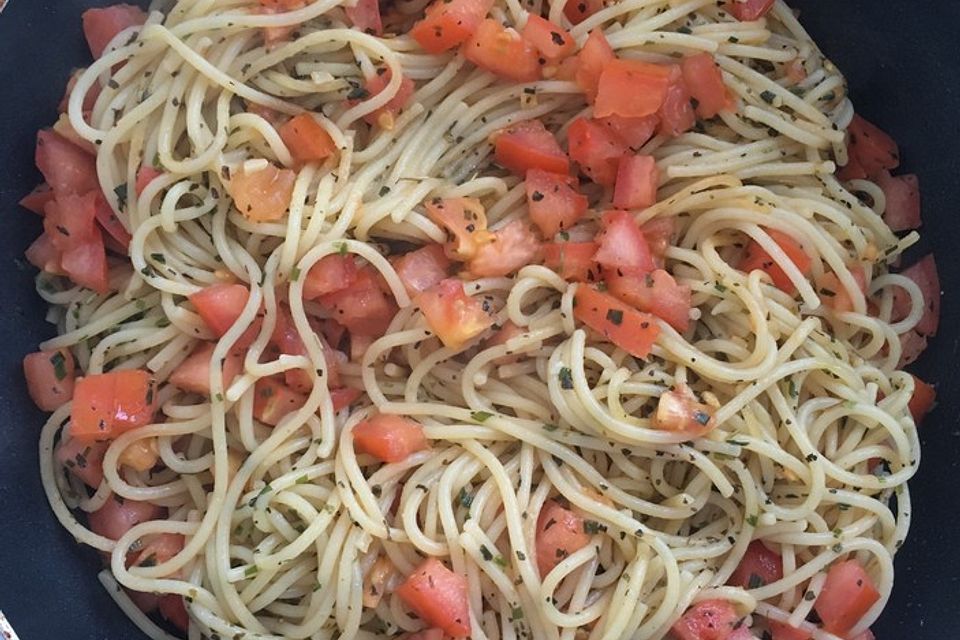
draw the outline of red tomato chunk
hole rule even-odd
[[[399,598],[415,613],[429,625],[441,629],[450,636],[461,638],[469,635],[471,627],[466,578],[453,572],[435,558],[428,558],[416,568],[413,572],[395,591]]]
[[[140,370],[120,370],[81,378],[76,382],[71,415],[70,434],[75,438],[84,442],[113,439],[132,429],[152,423],[156,409],[155,382],[148,371]]]
[[[826,581],[815,603],[814,608],[821,619],[825,630],[840,636],[846,635],[866,614],[881,597],[872,580],[861,565],[855,559],[834,563],[828,572]]]
[[[420,424],[410,419],[395,415],[379,414],[356,425],[352,431],[355,447],[358,452],[370,454],[383,462],[391,463],[403,461],[411,454],[428,448],[428,443]]]
[[[563,507],[556,500],[548,500],[542,508],[538,519],[535,539],[536,545],[537,563],[541,578],[545,577],[554,567],[571,554],[585,547],[590,541],[590,536],[586,531],[583,518],[572,511]]]

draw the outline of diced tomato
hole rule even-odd
[[[379,0],[357,0],[353,6],[345,6],[344,8],[348,18],[355,28],[366,33],[376,35],[382,35],[383,31],[383,27],[379,4]]]
[[[646,359],[661,329],[653,316],[638,311],[607,294],[585,285],[579,285],[575,295],[574,315],[577,319],[635,357]]]
[[[459,349],[467,342],[481,334],[493,324],[493,319],[485,309],[482,301],[466,295],[461,280],[450,278],[444,280],[420,295],[419,302],[428,326],[446,346],[452,349]]]
[[[601,10],[606,6],[604,0],[565,0],[564,8],[563,10],[566,17],[574,24],[579,24],[589,17]]]
[[[452,263],[446,255],[441,244],[430,244],[399,257],[394,263],[394,267],[405,288],[410,296],[414,297],[420,293],[432,287],[448,276]]]
[[[892,170],[898,167],[900,162],[899,150],[895,141],[887,134],[875,125],[855,114],[848,128],[848,149],[851,156],[855,157],[859,165],[868,176],[873,176],[884,170]]]
[[[849,312],[854,309],[852,298],[835,273],[828,272],[816,280],[817,289],[822,303],[831,308],[838,313]],[[850,268],[851,274],[857,283],[861,292],[866,293],[866,275],[862,266],[855,265]]]
[[[773,620],[768,620],[768,626],[772,636],[772,640],[809,640],[812,636],[810,633],[802,629],[797,628],[785,623]]]
[[[726,0],[725,7],[730,13],[740,21],[755,21],[766,15],[772,8],[774,4],[774,0]]]
[[[598,184],[605,186],[614,186],[620,158],[627,150],[627,145],[607,127],[600,124],[595,120],[579,116],[568,128],[568,144],[571,159],[578,163],[580,170]]]
[[[163,508],[151,503],[126,499],[112,494],[101,508],[88,514],[89,528],[95,533],[109,539],[117,540],[137,524],[161,518],[165,512]]]
[[[670,68],[671,74],[669,84],[664,99],[657,112],[659,123],[658,131],[662,136],[673,137],[679,136],[693,128],[696,123],[696,114],[692,103],[692,99],[679,68],[674,64]]]
[[[352,431],[355,447],[358,452],[370,454],[383,462],[391,463],[403,461],[411,454],[428,448],[428,443],[420,424],[410,419],[395,415],[379,414],[357,424]]]
[[[585,531],[583,517],[564,507],[554,500],[549,500],[544,503],[538,518],[535,539],[537,563],[541,578],[546,576],[553,568],[569,555],[585,547],[590,541],[590,535]]]
[[[184,603],[183,597],[177,594],[164,594],[159,601],[159,609],[162,617],[172,624],[178,629],[185,632],[189,626],[189,616]]]
[[[559,242],[543,244],[544,262],[547,267],[554,270],[565,280],[573,282],[595,282],[600,279],[599,267],[593,259],[599,246],[596,242]]]
[[[537,49],[512,28],[506,27],[496,20],[486,18],[478,27],[463,46],[462,51],[465,58],[481,68],[491,72],[505,79],[517,82],[533,82],[541,77],[541,66]]]
[[[494,0],[437,0],[427,8],[425,17],[416,23],[410,31],[411,35],[426,52],[436,54],[454,48],[468,39],[477,29],[492,7]]]
[[[746,625],[742,625],[738,627],[735,627],[731,634],[728,636],[727,640],[755,640],[755,637]]]
[[[640,228],[647,242],[655,263],[658,268],[663,268],[667,251],[673,244],[673,237],[676,230],[676,226],[674,218],[659,217],[647,222]]]
[[[782,558],[779,553],[771,550],[760,540],[755,540],[750,543],[742,560],[727,582],[727,584],[741,587],[745,589],[755,589],[776,582],[783,578]]]
[[[152,422],[156,409],[155,382],[148,371],[138,369],[112,371],[104,374],[90,375],[78,379],[75,385],[69,431],[72,437],[85,442],[114,439],[125,432]]]
[[[536,14],[530,14],[522,32],[523,38],[532,44],[548,61],[557,62],[570,55],[576,50],[576,44],[569,32],[551,21]]]
[[[306,355],[307,351],[302,338],[295,325],[289,309],[286,305],[282,304],[278,306],[274,329],[271,336],[271,343],[281,354],[294,355]],[[344,356],[324,343],[322,337],[318,336],[323,344],[326,369],[327,384],[332,388],[340,386],[339,368],[341,360],[345,360]],[[298,392],[308,394],[313,389],[313,382],[310,376],[305,370],[297,368],[284,371],[284,378],[287,386]]]
[[[915,423],[919,425],[927,414],[934,408],[936,401],[936,390],[933,386],[912,375],[914,382],[914,391],[908,406],[911,415]]]
[[[649,63],[636,60],[628,60],[614,59],[605,65],[600,77],[594,110],[597,117],[616,115],[627,117],[643,117],[656,114],[665,100],[674,70],[671,66]]]
[[[139,592],[124,588],[125,592],[137,608],[145,613],[150,614],[156,612],[159,606],[160,598],[156,593]]]
[[[95,202],[95,218],[103,230],[123,249],[123,253],[127,253],[129,245],[132,237],[117,216],[115,212],[102,193],[97,192]]]
[[[50,237],[45,233],[39,236],[28,248],[24,254],[30,264],[45,272],[58,275],[63,274],[60,264],[60,254],[54,245]]]
[[[652,421],[654,427],[663,430],[682,433],[691,438],[701,437],[713,429],[717,425],[713,415],[714,408],[696,401],[689,389],[679,389],[674,391],[667,391],[662,393],[658,401],[657,409]]]
[[[928,345],[927,337],[921,335],[914,330],[910,330],[898,336],[901,344],[901,356],[897,366],[902,368],[916,361],[926,349]]]
[[[67,349],[61,349],[56,351],[42,351],[28,354],[23,360],[23,367],[29,394],[34,403],[43,411],[53,411],[72,398],[76,376],[74,359],[72,353]]]
[[[330,390],[331,402],[333,411],[336,412],[348,407],[363,395],[363,391],[350,387],[343,387]]]
[[[300,28],[300,24],[288,24],[279,26],[266,26],[261,28],[264,44],[268,47],[289,40],[293,35]],[[303,0],[261,0],[261,6],[253,8],[251,12],[257,14],[273,15],[301,8],[304,4]]]
[[[697,101],[696,111],[698,116],[707,119],[712,118],[722,111],[732,110],[735,106],[732,96],[725,84],[720,69],[712,55],[708,53],[703,53],[686,57],[681,60],[681,68],[684,82],[692,98]]]
[[[97,149],[96,145],[88,140],[79,135],[73,126],[68,115],[63,112],[58,118],[51,127],[53,131],[68,141],[92,156],[96,155]]]
[[[655,205],[659,180],[659,172],[657,168],[655,159],[651,156],[626,155],[620,158],[614,192],[613,201],[614,206],[620,209],[642,209]]]
[[[249,298],[249,290],[245,285],[235,284],[217,284],[208,286],[196,293],[190,295],[189,299],[208,328],[217,336],[223,336],[235,323],[240,316]]]
[[[739,266],[740,270],[749,273],[755,270],[761,270],[769,275],[774,285],[786,293],[794,294],[797,288],[783,270],[756,241],[751,240],[745,250],[744,256]],[[804,250],[801,244],[785,233],[775,230],[767,230],[768,235],[784,252],[803,275],[807,276],[811,273],[812,259]]]
[[[137,555],[133,563],[134,566],[155,566],[166,562],[178,554],[184,547],[184,538],[183,534],[161,533],[146,536],[141,550]]]
[[[302,408],[306,402],[307,396],[294,391],[272,377],[259,379],[255,384],[253,414],[256,419],[268,425],[275,426],[287,415]]]
[[[118,4],[106,7],[88,9],[82,15],[83,31],[91,52],[95,59],[100,57],[110,42],[122,31],[130,27],[144,24],[147,17],[146,13],[138,7],[127,4]]]
[[[731,603],[723,600],[706,600],[695,604],[672,626],[671,630],[678,640],[728,640],[739,620],[739,616]]]
[[[813,607],[822,621],[824,630],[837,635],[846,635],[864,616],[880,598],[880,594],[877,590],[871,578],[855,559],[834,563],[829,570],[823,587]]]
[[[163,175],[162,171],[150,165],[146,164],[140,167],[137,172],[135,185],[136,193],[139,196],[153,180]]]
[[[70,97],[79,78],[86,69],[74,69],[71,73],[66,86],[64,95],[61,100],[58,106],[58,110],[61,114],[67,112]],[[101,86],[98,82],[94,82],[85,95],[82,106],[82,111],[85,112],[92,110],[102,90]]]
[[[76,284],[86,287],[98,293],[105,293],[109,291],[109,287],[106,257],[103,239],[97,230],[95,235],[87,242],[63,252],[60,259],[61,268]]]
[[[303,285],[303,295],[305,299],[314,300],[324,295],[345,289],[353,285],[357,278],[358,269],[354,255],[329,254],[318,261],[312,266],[305,277]]]
[[[578,63],[575,75],[575,80],[585,94],[588,102],[593,103],[596,99],[600,81],[600,77],[605,67],[616,58],[615,54],[604,34],[602,29],[596,28],[589,35],[577,57]],[[565,8],[569,8],[573,4],[579,0],[569,0]]]
[[[56,196],[74,195],[82,195],[100,189],[96,171],[96,162],[94,157],[56,133],[48,130],[40,130],[37,135],[35,163]]]
[[[933,255],[929,254],[910,267],[901,271],[901,275],[905,276],[916,283],[923,294],[924,306],[923,314],[915,329],[920,335],[927,337],[936,335],[939,325],[941,294],[940,282],[936,263]],[[896,317],[904,317],[909,313],[911,302],[905,292],[899,288],[895,290],[893,310]]]
[[[539,169],[556,173],[567,173],[569,169],[569,160],[552,133],[538,120],[525,120],[512,125],[497,133],[494,140],[496,162],[502,166],[521,176],[531,169]]]
[[[247,112],[258,116],[264,119],[275,128],[279,128],[287,119],[286,115],[269,107],[250,101],[246,101],[245,106]]]
[[[583,218],[588,208],[588,199],[577,190],[577,180],[566,174],[554,173],[537,169],[530,169],[526,176],[526,193],[530,220],[537,225],[545,237],[551,238],[561,231],[570,228]]]
[[[289,206],[297,173],[287,169],[280,169],[271,164],[258,170],[247,172],[242,166],[233,172],[227,187],[237,209],[246,217],[255,222],[275,221],[283,217]]]
[[[639,149],[650,140],[659,125],[659,119],[656,115],[642,118],[629,118],[613,115],[605,118],[593,119],[596,123],[606,128],[611,135],[630,150],[635,151]]]
[[[337,148],[329,133],[318,123],[311,113],[303,112],[289,120],[278,129],[280,135],[295,161],[302,163],[321,161],[336,154]],[[284,209],[289,202],[289,196],[284,203]],[[294,182],[290,181],[291,187]]]
[[[921,201],[918,177],[914,174],[891,176],[888,171],[881,171],[874,178],[884,192],[886,203],[883,219],[892,230],[897,232],[918,229],[921,225]]]
[[[484,209],[480,202],[473,198],[453,198],[443,199],[435,198],[425,203],[428,215],[436,223],[444,227],[453,237],[453,245],[448,247],[449,255],[459,260],[468,260],[475,255],[480,246],[492,240],[492,234],[487,231],[487,222]]]
[[[19,201],[19,205],[39,215],[43,216],[46,205],[54,199],[54,194],[51,188],[46,183],[42,183]]]
[[[138,439],[126,447],[119,455],[118,460],[120,464],[139,472],[143,472],[151,469],[155,466],[159,459],[159,453],[157,447],[157,440],[154,436],[150,438]]]
[[[208,343],[203,343],[178,366],[169,377],[170,382],[181,389],[206,396],[210,396],[210,386],[211,360],[215,345]],[[230,352],[223,361],[222,368],[223,384],[226,388],[243,369],[242,358],[239,352]]]
[[[604,268],[604,278],[609,292],[619,299],[642,311],[650,313],[660,318],[682,333],[688,329],[690,320],[691,291],[689,286],[679,284],[667,271],[659,269],[643,274],[624,273],[622,276],[616,269]]]
[[[444,632],[456,638],[468,637],[471,628],[466,578],[453,572],[436,559],[431,557],[422,562],[395,591],[398,596],[407,606],[430,626],[441,628]]]
[[[848,158],[847,164],[837,169],[837,176],[839,180],[846,182],[857,179],[863,179],[867,178],[867,173],[861,165],[857,157],[853,153],[851,149]]]
[[[602,231],[597,237],[600,247],[594,258],[601,265],[617,271],[621,274],[641,275],[653,271],[656,267],[645,237],[631,214],[625,211],[608,211],[601,217]]]
[[[87,443],[74,438],[61,441],[56,450],[56,460],[76,477],[89,487],[95,489],[99,487],[103,479],[103,459],[106,451],[109,446],[109,442],[95,442]]]
[[[541,242],[525,221],[515,220],[504,227],[494,232],[492,241],[479,247],[477,252],[468,264],[468,272],[473,277],[493,277],[506,276],[530,264],[535,264]]]
[[[508,341],[525,333],[525,329],[518,326],[511,321],[507,320],[499,330],[492,336],[484,341],[483,348],[488,349],[495,346],[505,345]],[[511,364],[518,361],[518,356],[514,354],[509,353],[494,359],[492,362],[498,365]]]
[[[388,130],[392,129],[396,116],[409,102],[416,88],[413,80],[406,76],[402,76],[399,88],[394,96],[383,106],[364,116],[364,120],[369,124]],[[368,100],[378,95],[384,90],[391,80],[392,74],[389,69],[384,67],[377,70],[376,74],[365,81],[365,88],[369,95]]]
[[[385,332],[397,311],[397,307],[391,296],[386,293],[379,273],[373,267],[365,266],[359,269],[352,285],[348,288],[321,296],[320,302],[332,310],[334,319],[353,333],[380,337]]]

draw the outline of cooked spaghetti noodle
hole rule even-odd
[[[130,591],[183,596],[193,638],[378,638],[424,628],[392,589],[429,556],[466,579],[470,637],[478,639],[662,638],[694,602],[732,602],[746,630],[759,637],[771,620],[801,627],[819,640],[836,639],[810,615],[831,564],[852,557],[868,570],[881,596],[848,637],[865,630],[879,615],[893,587],[893,557],[911,523],[908,481],[919,463],[918,432],[907,408],[915,382],[899,368],[902,334],[918,324],[925,308],[919,287],[887,268],[917,237],[898,238],[883,221],[884,193],[870,181],[840,182],[834,172],[848,160],[844,132],[854,113],[842,78],[781,1],[759,22],[737,22],[714,0],[630,0],[611,4],[572,27],[560,4],[496,2],[490,16],[519,29],[533,12],[567,26],[578,43],[601,28],[618,56],[658,63],[701,52],[713,54],[737,106],[677,137],[655,135],[636,152],[655,157],[660,176],[657,205],[633,211],[638,224],[670,218],[677,232],[665,255],[667,272],[692,290],[691,328],[681,334],[663,322],[649,358],[635,358],[576,320],[574,298],[579,287],[536,261],[505,277],[463,277],[465,294],[483,302],[495,325],[520,328],[505,344],[490,343],[491,329],[455,349],[440,342],[388,258],[403,248],[448,240],[424,204],[434,198],[476,198],[494,231],[528,217],[523,181],[494,163],[492,136],[517,121],[539,119],[565,144],[569,123],[591,108],[572,79],[508,83],[451,52],[428,55],[407,33],[427,3],[398,1],[386,18],[386,37],[351,28],[340,0],[315,0],[288,12],[260,13],[251,0],[183,0],[114,37],[104,54],[79,76],[69,100],[69,126],[94,146],[100,187],[131,239],[128,259],[110,258],[109,293],[101,294],[42,273],[39,289],[60,332],[41,349],[69,349],[84,375],[143,368],[157,381],[157,418],[116,438],[105,451],[100,488],[89,490],[57,462],[55,450],[69,440],[70,402],[54,411],[41,436],[41,469],[53,512],[77,540],[111,556],[102,580],[137,625],[153,639],[172,636],[131,602]],[[325,256],[346,254],[378,271],[399,309],[385,333],[338,367],[342,386],[364,391],[350,407],[334,410],[327,362],[330,346],[315,337],[315,321],[332,316],[329,307],[304,298],[304,276]],[[375,414],[398,414],[421,423],[430,447],[388,465],[355,450],[353,428]],[[296,171],[284,216],[259,222],[233,204],[231,179],[267,164]],[[550,500],[582,517],[590,540],[542,576],[535,561],[538,516]],[[269,117],[301,114],[310,111],[338,149],[326,162],[298,164]],[[293,371],[311,381],[303,404],[271,426],[255,418],[257,381]],[[188,297],[222,282],[244,284],[250,294],[237,321],[220,337],[210,331]],[[685,388],[712,412],[716,427],[699,437],[656,427],[660,396]],[[84,516],[114,499],[152,503],[167,515],[134,526],[116,541],[91,531]],[[745,588],[727,583],[755,539],[782,556],[782,578]],[[208,397],[184,391],[167,380],[203,341],[213,342]],[[764,273],[736,268],[745,243],[751,240],[766,251],[796,290],[796,296],[776,288]],[[128,556],[162,533],[184,535],[184,547],[162,563],[128,565]],[[279,356],[268,343],[286,308],[304,353]],[[401,77],[415,81],[413,97],[389,122],[365,122],[401,90]],[[850,310],[833,311],[814,282],[831,271],[850,300]],[[140,472],[121,463],[126,449],[141,442],[157,448],[159,463]],[[770,233],[795,237],[811,258],[812,273],[802,274]],[[570,235],[593,235],[611,194],[589,190],[591,213]],[[226,377],[222,365],[239,343],[245,344],[240,375]],[[372,98],[356,89],[386,68],[389,82]],[[374,571],[392,574],[371,606],[365,602]],[[264,45],[263,29],[296,25],[288,40]],[[894,293],[906,290],[913,303],[904,319],[893,314]],[[136,194],[138,171],[146,164],[158,175]],[[790,80],[789,66],[802,64],[803,78]],[[93,89],[101,91],[89,111],[83,102]],[[864,291],[851,264],[863,267]]]

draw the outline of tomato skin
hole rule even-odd
[[[606,65],[617,58],[601,28],[592,30],[577,57],[578,63],[575,75],[576,82],[584,92],[589,103],[594,103],[596,99],[602,72]],[[578,0],[568,0],[568,6]]]
[[[919,358],[926,349],[928,345],[928,339],[914,330],[911,330],[898,336],[901,344],[901,356],[899,361],[897,367],[901,369],[914,362]]]
[[[751,240],[745,250],[744,256],[739,266],[740,270],[749,273],[754,270],[761,270],[769,275],[774,285],[782,291],[791,295],[796,293],[796,288],[792,281],[783,270],[756,241]],[[799,243],[787,234],[776,230],[768,229],[767,233],[782,250],[804,276],[811,274],[812,260]]]
[[[527,172],[525,185],[529,215],[532,221],[546,238],[551,238],[561,231],[572,227],[587,213],[589,199],[577,190],[577,180],[566,174],[554,173],[537,169],[532,169]]]
[[[166,594],[160,597],[159,604],[159,611],[163,617],[178,629],[185,632],[189,626],[189,617],[182,597],[176,594]]]
[[[472,198],[435,198],[425,203],[427,214],[434,222],[443,227],[453,236],[453,241],[447,245],[447,254],[458,260],[468,260],[474,256],[480,247],[492,239],[492,235],[487,230],[487,222],[484,209],[479,200]]]
[[[64,273],[60,265],[60,256],[50,237],[44,233],[34,240],[25,252],[25,256],[29,263],[44,272],[60,275]]]
[[[414,81],[406,76],[402,76],[399,88],[394,96],[383,106],[364,116],[364,120],[372,126],[377,126],[389,130],[393,128],[396,117],[409,102],[416,89]],[[391,80],[392,74],[388,68],[380,68],[375,75],[365,81],[365,88],[369,95],[368,100],[378,95],[384,90]]]
[[[544,243],[543,248],[545,266],[554,270],[564,279],[571,282],[596,282],[600,280],[599,267],[593,259],[599,246],[596,242],[557,242],[555,243]]]
[[[941,289],[937,266],[933,254],[928,254],[913,265],[901,271],[900,274],[907,277],[916,283],[920,289],[924,299],[924,312],[914,330],[922,336],[927,337],[935,336],[938,330],[939,324],[941,297]],[[904,291],[898,288],[894,293],[893,309],[895,317],[904,318],[910,311],[910,300]]]
[[[369,266],[364,266],[358,270],[354,283],[350,287],[320,297],[320,303],[332,310],[334,319],[353,333],[379,337],[385,332],[397,311],[397,307],[391,296],[384,291],[379,272]]]
[[[594,258],[599,264],[613,270],[622,275],[641,275],[653,271],[656,267],[645,237],[631,214],[625,211],[614,210],[604,213],[601,219],[602,231],[597,237],[600,246]]]
[[[148,371],[138,369],[113,371],[103,374],[91,375],[78,379],[75,385],[71,415],[70,432],[71,436],[84,442],[113,439],[132,429],[152,423],[156,409],[155,382]]]
[[[303,285],[303,299],[314,300],[324,295],[345,289],[353,285],[357,279],[358,269],[354,255],[329,254],[316,262],[307,273]]]
[[[354,6],[345,6],[344,9],[353,26],[365,33],[377,35],[382,35],[383,31],[382,17],[380,11],[379,0],[358,0]]]
[[[460,349],[465,343],[481,334],[493,324],[493,318],[484,310],[482,301],[466,295],[461,281],[454,278],[447,278],[420,295],[419,302],[428,325],[447,348]]]
[[[522,37],[533,45],[548,61],[557,62],[571,55],[576,50],[576,44],[569,32],[551,21],[536,14],[530,14],[522,32]]]
[[[537,564],[541,578],[543,578],[564,559],[571,554],[585,547],[590,541],[590,535],[585,531],[583,518],[572,511],[563,507],[556,500],[548,500],[544,504],[538,517],[535,537]]]
[[[43,217],[46,205],[54,199],[54,194],[51,188],[45,183],[41,183],[32,191],[21,199],[18,204],[28,210]]]
[[[279,128],[280,135],[295,161],[302,164],[324,160],[336,154],[337,150],[335,143],[329,134],[316,120],[309,112],[304,112],[292,118]]]
[[[421,425],[413,420],[400,416],[385,414],[379,414],[357,424],[352,431],[355,448],[360,453],[367,453],[386,463],[400,462],[416,452],[427,449],[429,446]]]
[[[409,33],[427,53],[437,54],[455,48],[469,38],[477,29],[492,7],[493,0],[438,0],[427,8],[425,17],[416,23]]]
[[[101,8],[94,8],[86,10],[82,15],[83,30],[90,50],[95,59],[100,57],[109,43],[115,36],[128,27],[144,24],[147,17],[146,13],[138,7],[126,4],[119,4]]]
[[[600,76],[594,111],[596,117],[615,115],[627,117],[643,117],[656,114],[666,98],[673,71],[671,66],[654,64],[633,60],[614,59],[605,65]]]
[[[753,589],[773,583],[783,578],[783,568],[781,555],[771,550],[759,540],[755,540],[750,543],[742,560],[727,582],[727,584],[741,587],[745,589]]]
[[[395,261],[394,266],[409,295],[413,297],[437,284],[448,276],[452,263],[446,255],[441,244],[430,244],[403,255]]]
[[[674,235],[676,231],[676,226],[674,218],[670,217],[660,217],[649,221],[642,226],[641,230],[651,252],[655,265],[659,268],[664,268],[667,250],[674,244]]]
[[[273,377],[268,378],[262,378],[256,382],[254,390],[254,399],[253,414],[256,419],[265,424],[275,427],[285,416],[302,408],[306,402],[307,396],[292,390]]]
[[[837,635],[846,635],[864,616],[881,597],[872,580],[861,565],[855,559],[834,563],[829,569],[826,580],[814,605],[815,610],[823,622],[823,629]]]
[[[895,141],[885,132],[859,115],[855,114],[848,128],[848,149],[851,159],[856,159],[856,166],[861,167],[864,177],[876,175],[883,170],[889,171],[898,167],[900,163],[899,150]]]
[[[886,208],[882,217],[892,231],[899,232],[917,229],[922,225],[921,212],[921,195],[918,177],[914,174],[892,176],[886,171],[882,171],[874,178],[883,191],[886,199]]]
[[[93,489],[98,489],[103,479],[103,459],[106,451],[109,446],[109,441],[86,443],[74,438],[61,440],[57,447],[55,455],[58,462],[72,474]]]
[[[76,376],[74,359],[72,353],[66,348],[47,353],[43,351],[27,354],[23,360],[23,368],[30,397],[41,410],[51,412],[59,407],[72,398]]]
[[[88,514],[89,528],[95,533],[109,539],[117,540],[130,530],[135,525],[163,517],[165,509],[151,503],[121,498],[113,494],[101,508]]]
[[[343,387],[330,390],[331,402],[333,411],[337,412],[353,404],[364,393],[361,390],[350,387]]]
[[[525,120],[510,126],[497,133],[494,142],[496,163],[523,177],[529,169],[538,169],[563,174],[569,172],[569,159],[560,146],[551,132],[547,130],[539,120]]]
[[[255,171],[247,172],[242,166],[233,172],[227,188],[238,211],[247,218],[255,222],[266,222],[279,220],[285,215],[291,201],[296,175],[292,170],[280,169],[271,164],[264,168]]]
[[[102,193],[98,192],[95,195],[95,217],[100,226],[116,243],[125,255],[128,253],[129,244],[132,238]]]
[[[249,298],[249,290],[245,285],[237,284],[217,284],[208,286],[196,293],[190,295],[189,299],[206,326],[218,337],[223,336],[236,322],[240,316]]]
[[[568,128],[568,144],[571,159],[577,162],[582,172],[594,182],[604,186],[614,186],[620,158],[627,151],[626,144],[608,128],[591,119],[579,117]]]
[[[693,99],[697,101],[696,111],[698,116],[705,119],[714,118],[719,112],[732,110],[735,106],[733,99],[723,80],[720,69],[712,55],[708,53],[703,53],[686,57],[681,60],[681,67],[684,83]]]
[[[726,0],[724,8],[740,21],[755,21],[766,15],[772,8],[774,4],[774,0]]]
[[[575,295],[574,316],[583,323],[632,355],[641,359],[647,357],[660,332],[660,328],[653,316],[638,311],[607,294],[585,285],[579,285]]]
[[[169,382],[181,389],[206,396],[210,396],[210,365],[215,345],[210,343],[203,343],[170,374]],[[242,357],[239,352],[230,352],[223,361],[222,374],[224,387],[229,386],[233,380],[243,369]]]
[[[629,150],[636,151],[649,141],[658,128],[660,120],[658,116],[649,116],[642,118],[627,118],[615,115],[604,118],[594,119],[595,122],[605,128],[612,138],[616,139]]]
[[[35,156],[36,165],[43,175],[46,181],[56,196],[75,195],[84,195],[100,188],[96,170],[96,162],[94,157],[53,131],[42,130],[37,133]]]
[[[924,418],[934,407],[936,403],[936,392],[935,387],[912,375],[914,382],[915,388],[908,405],[909,411],[914,421],[917,425],[921,424]]]
[[[691,291],[689,286],[678,284],[669,273],[661,269],[640,275],[630,273],[621,275],[614,269],[604,269],[604,279],[611,294],[641,311],[653,314],[669,324],[680,333],[684,333],[689,327],[690,319],[689,314],[691,306]]]
[[[696,114],[692,105],[691,96],[683,79],[678,67],[674,65],[670,69],[670,81],[663,100],[657,112],[659,120],[659,133],[664,136],[669,137],[679,136],[693,128],[696,123]]]
[[[535,263],[540,250],[540,240],[524,221],[514,220],[506,226],[494,232],[492,241],[481,246],[468,264],[468,272],[471,277],[498,277],[510,275],[525,266]]]
[[[652,156],[624,155],[619,161],[613,199],[613,205],[619,209],[644,209],[656,204],[659,181],[659,173],[655,160]]]
[[[399,598],[422,619],[433,627],[439,627],[446,633],[456,638],[467,637],[470,632],[470,618],[466,578],[445,567],[439,560],[431,557],[422,562],[395,591]]]
[[[706,600],[694,604],[673,626],[671,630],[678,640],[728,640],[733,632],[739,618],[733,605],[729,602],[721,600]]]

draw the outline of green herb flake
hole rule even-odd
[[[623,321],[623,310],[610,308],[607,312],[606,317],[608,321],[617,326],[621,325]]]
[[[765,582],[763,578],[757,574],[751,573],[748,580],[748,589],[756,589],[765,586]]]
[[[513,607],[511,611],[511,622],[522,620],[524,617],[524,613],[521,607]]]
[[[493,560],[493,555],[488,548],[484,545],[480,545],[479,550],[481,555],[484,560],[488,562]]]
[[[562,367],[560,370],[558,375],[560,383],[562,389],[569,390],[574,388],[572,376],[572,370],[567,367]]]
[[[470,415],[473,420],[477,422],[482,423],[494,415],[492,413],[485,411],[473,411]]]
[[[301,270],[297,267],[293,267],[290,274],[290,282],[294,282],[298,280],[301,274]]]
[[[764,90],[760,95],[761,99],[768,104],[772,104],[776,98],[776,94],[768,90]]]
[[[597,534],[606,529],[606,527],[600,523],[596,521],[592,520],[584,520],[583,525],[583,529],[586,534],[591,535]]]
[[[303,475],[297,478],[295,482],[295,484],[306,484],[310,481],[307,474],[303,474]]]
[[[118,204],[118,208],[122,209],[126,206],[128,194],[128,187],[126,183],[118,185],[113,190],[117,198]]]
[[[746,522],[752,527],[756,527],[758,523],[758,515],[754,514],[751,514],[753,515],[749,515],[746,519]]]
[[[57,380],[61,381],[65,379],[67,375],[66,364],[66,360],[62,352],[58,351],[50,356],[50,361],[53,366],[55,375]]]
[[[471,507],[474,499],[474,495],[467,492],[465,487],[462,487],[458,495],[458,501],[461,506],[468,509]]]
[[[338,248],[338,254],[341,256],[346,256],[348,252],[348,248],[347,243],[343,242],[340,242]]]
[[[258,573],[258,567],[255,565],[250,565],[245,569],[244,574],[245,577],[252,577]]]
[[[546,423],[542,427],[545,431],[550,432],[554,432],[558,430],[559,429],[558,425]]]

